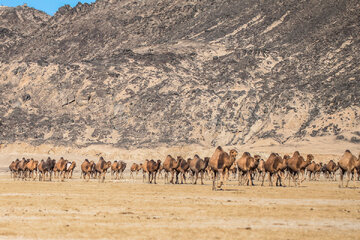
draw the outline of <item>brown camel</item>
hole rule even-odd
[[[15,179],[17,176],[18,168],[19,168],[18,166],[20,162],[19,158],[18,160],[17,158],[14,162],[13,160],[9,167],[11,175],[11,177]]]
[[[136,172],[136,176],[137,175],[140,169],[141,169],[139,164],[135,163],[133,163],[130,168],[130,177],[134,178],[133,173]]]
[[[62,156],[56,163],[54,169],[54,177],[56,172],[60,175],[58,176],[60,180],[60,181],[64,181],[65,176],[67,169],[66,169],[68,161],[69,160],[65,160]]]
[[[303,182],[305,179],[306,178],[305,171],[308,166],[309,165],[310,165],[314,158],[315,157],[311,154],[309,154],[307,155],[307,159],[306,161],[302,161],[301,165],[300,166],[300,172],[302,176],[302,178],[301,182]]]
[[[348,187],[348,184],[350,180],[350,174],[354,171],[355,174],[357,171],[357,169],[360,165],[360,160],[359,160],[348,150],[346,150],[342,157],[340,159],[338,163],[340,170],[340,179],[341,183],[340,187],[343,187],[343,176],[346,172],[347,174],[347,180],[346,187]],[[355,176],[353,179],[355,185]]]
[[[153,180],[155,185],[156,183],[156,176],[159,169],[161,165],[161,161],[159,160],[156,161],[156,162],[153,160],[151,160],[147,162],[148,181],[148,183],[152,183]]]
[[[175,183],[173,182],[174,178],[174,175],[180,163],[181,162],[176,161],[171,155],[167,155],[167,156],[163,164],[163,167],[165,171],[165,183],[168,183],[168,176],[169,172],[171,174],[171,178],[170,183]]]
[[[20,177],[24,180],[26,176],[26,165],[29,161],[28,159],[22,158],[23,159],[19,162],[18,167],[18,171],[17,173],[19,179]]]
[[[309,176],[309,180],[311,181],[312,180],[320,180],[318,179],[317,178],[319,172],[320,174],[320,171],[322,167],[321,163],[315,163],[313,160],[306,168],[307,172]]]
[[[195,176],[194,184],[197,184],[198,176],[200,172],[201,184],[204,184],[203,181],[204,174],[208,165],[209,161],[209,159],[207,156],[204,160],[202,159],[197,155],[195,155],[193,159],[190,159],[189,163],[189,167],[193,175],[194,176]]]
[[[176,169],[176,182],[174,183],[178,184],[179,183],[178,180],[179,180],[178,177],[180,173],[181,183],[181,184],[186,183],[186,175],[185,175],[189,168],[189,164],[183,157],[179,156],[177,157],[178,167]]]
[[[332,160],[331,159],[328,163],[323,166],[322,171],[326,177],[327,177],[335,181],[336,181],[336,174],[335,174],[338,169],[339,169],[339,165],[337,164]]]
[[[69,161],[66,172],[68,180],[69,179],[71,179],[73,174],[73,172],[76,166],[76,162],[74,161],[70,163]]]
[[[306,168],[311,162],[313,158],[309,155],[307,161],[304,161],[304,159],[300,154],[298,151],[295,151],[293,155],[289,160],[288,158],[288,170],[290,175],[289,180],[289,187],[290,185],[290,178],[294,178],[293,179],[295,186],[300,185],[300,184],[301,183],[296,181],[299,180],[299,175],[301,170]]]
[[[246,152],[243,153],[243,154],[236,162],[238,168],[239,174],[239,186],[241,183],[241,179],[240,172],[247,175],[247,179],[246,184],[249,185],[253,186],[253,173],[259,164],[260,156],[256,155],[256,158],[251,156],[250,153]]]
[[[258,182],[260,179],[260,177],[264,178],[266,174],[265,165],[264,167],[265,163],[265,162],[262,158],[261,160],[260,158],[259,163],[256,170],[257,170],[258,176]]]
[[[119,161],[119,171],[120,177],[119,175],[120,179],[123,179],[124,172],[126,168],[127,165],[128,164],[123,161]]]
[[[28,177],[33,179],[34,181],[37,176],[38,161],[35,161],[32,157],[31,159],[26,165],[26,175],[28,175]]]
[[[108,168],[112,167],[111,166],[111,162],[110,161],[106,162],[102,156],[99,160],[95,167],[96,172],[99,173],[99,183],[100,181],[104,182],[105,180],[106,175]]]
[[[221,189],[222,186],[226,180],[226,176],[225,178],[226,173],[234,162],[235,162],[237,154],[237,151],[233,149],[231,150],[230,150],[229,154],[223,151],[223,149],[219,146],[218,146],[209,161],[209,167],[210,167],[213,174],[213,185],[212,190],[216,190],[215,183],[217,179],[217,175],[220,175],[220,182],[218,186]]]
[[[272,176],[275,175],[277,176],[276,186],[282,186],[281,182],[281,178],[280,171],[282,171],[285,167],[286,169],[287,164],[285,159],[282,159],[280,155],[276,153],[271,153],[268,159],[265,161],[264,166],[265,174],[263,175],[262,182],[261,186],[263,186],[266,174],[268,174],[269,178],[269,185],[273,187]]]
[[[119,166],[119,162],[115,160],[111,165],[111,178],[112,180],[116,172],[115,180],[118,179],[120,169]]]
[[[46,161],[42,160],[41,161],[38,166],[39,176],[39,181],[45,181],[46,175],[49,175],[49,179],[51,182],[52,173],[54,169],[56,162],[55,160],[48,157]]]
[[[143,177],[143,182],[147,181],[146,180],[146,176],[148,173],[148,165],[149,161],[147,158],[143,164],[142,163]]]
[[[93,168],[95,165],[95,164],[92,160],[90,163],[88,159],[85,159],[83,163],[81,165],[81,174],[83,177],[85,181],[86,177],[87,176],[88,176],[88,180],[86,181],[89,181],[91,174],[93,170]]]

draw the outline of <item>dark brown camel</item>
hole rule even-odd
[[[220,175],[220,182],[218,186],[221,189],[222,186],[226,180],[226,171],[228,171],[231,166],[235,161],[237,155],[237,151],[233,149],[231,150],[230,150],[229,154],[223,151],[223,149],[219,146],[218,146],[209,161],[209,166],[211,170],[213,173],[213,183],[212,190],[216,190],[216,186],[217,175]]]
[[[49,181],[51,181],[51,179],[54,167],[56,163],[57,162],[49,157],[48,157],[46,161],[42,160],[41,161],[38,166],[39,176],[39,181],[45,181],[46,175],[49,175]]]
[[[339,165],[337,164],[332,160],[331,159],[328,163],[323,166],[322,171],[326,177],[327,177],[335,181],[336,181],[336,174],[335,174],[338,169],[339,169]]]

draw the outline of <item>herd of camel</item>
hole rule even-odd
[[[325,164],[313,162],[314,156],[310,154],[306,155],[306,159],[296,150],[292,156],[284,155],[283,157],[276,153],[271,153],[267,160],[263,160],[259,155],[252,156],[249,152],[244,152],[240,158],[237,158],[238,152],[233,148],[228,154],[219,145],[211,157],[201,158],[197,155],[186,160],[179,155],[176,159],[169,155],[166,157],[163,164],[161,160],[146,160],[141,164],[133,163],[130,169],[130,177],[134,178],[133,174],[142,171],[143,175],[143,182],[147,178],[148,183],[156,183],[157,175],[164,174],[165,183],[174,183],[174,177],[176,177],[175,183],[179,183],[179,176],[181,183],[186,182],[186,174],[190,175],[193,179],[195,185],[200,175],[201,185],[205,177],[212,179],[212,190],[221,189],[229,177],[238,177],[239,184],[254,185],[253,181],[256,176],[263,186],[266,175],[267,175],[271,187],[276,180],[276,186],[283,186],[284,179],[288,178],[290,187],[291,178],[295,186],[299,185],[309,175],[310,180],[315,180],[319,179],[321,173],[332,180],[336,180],[335,173],[339,170],[341,185],[343,188],[343,176],[347,174],[346,188],[352,177],[355,183],[356,173],[358,181],[360,174],[360,153],[358,158],[352,154],[349,150],[346,150],[337,164],[332,160]],[[46,161],[42,160],[39,162],[32,159],[25,159],[13,161],[9,167],[11,175],[14,179],[35,179],[39,176],[39,181],[47,179],[51,181],[52,175],[58,178],[62,181],[66,178],[72,178],[73,172],[76,166],[75,161],[71,162],[62,157],[57,161],[49,157]],[[81,165],[81,178],[88,181],[91,177],[103,182],[107,172],[110,169],[111,177],[116,179],[123,178],[123,174],[127,164],[122,161],[106,161],[101,156],[98,162],[90,161],[86,159]],[[171,176],[170,182],[168,177]]]

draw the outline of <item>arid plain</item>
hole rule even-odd
[[[181,185],[164,184],[164,179],[160,177],[157,185],[143,183],[141,172],[132,180],[129,175],[130,160],[123,180],[111,180],[108,172],[105,183],[100,183],[92,178],[88,183],[80,179],[79,164],[73,178],[64,182],[54,179],[50,182],[12,180],[4,166],[0,175],[0,199],[1,205],[0,238],[7,239],[120,239],[167,239],[180,238],[203,239],[314,239],[358,239],[360,235],[360,183],[350,181],[350,188],[339,188],[339,182],[329,181],[322,176],[320,181],[304,181],[300,187],[269,187],[268,181],[262,188],[259,181],[255,181],[255,187],[239,186],[235,178],[228,182],[223,191],[211,191],[211,181],[206,180],[204,185],[185,184]],[[9,146],[2,149],[1,165],[3,166],[17,154]],[[325,161],[330,158],[338,160],[334,150],[333,154],[314,153],[316,160]],[[97,159],[99,154],[95,149],[92,154],[88,153],[87,157]],[[68,153],[66,158],[80,162],[80,158]],[[46,155],[41,151],[31,154],[37,158]],[[110,151],[104,150],[103,154],[110,159]],[[57,157],[60,153],[53,150],[52,154]]]

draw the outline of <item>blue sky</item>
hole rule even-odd
[[[5,6],[14,7],[25,4],[25,3],[30,7],[32,7],[45,12],[51,15],[52,15],[56,12],[58,8],[65,5],[65,4],[69,4],[72,8],[73,7],[80,1],[78,0],[0,0],[0,6]],[[90,3],[95,2],[95,0],[82,0],[79,2],[86,3],[84,2]]]

